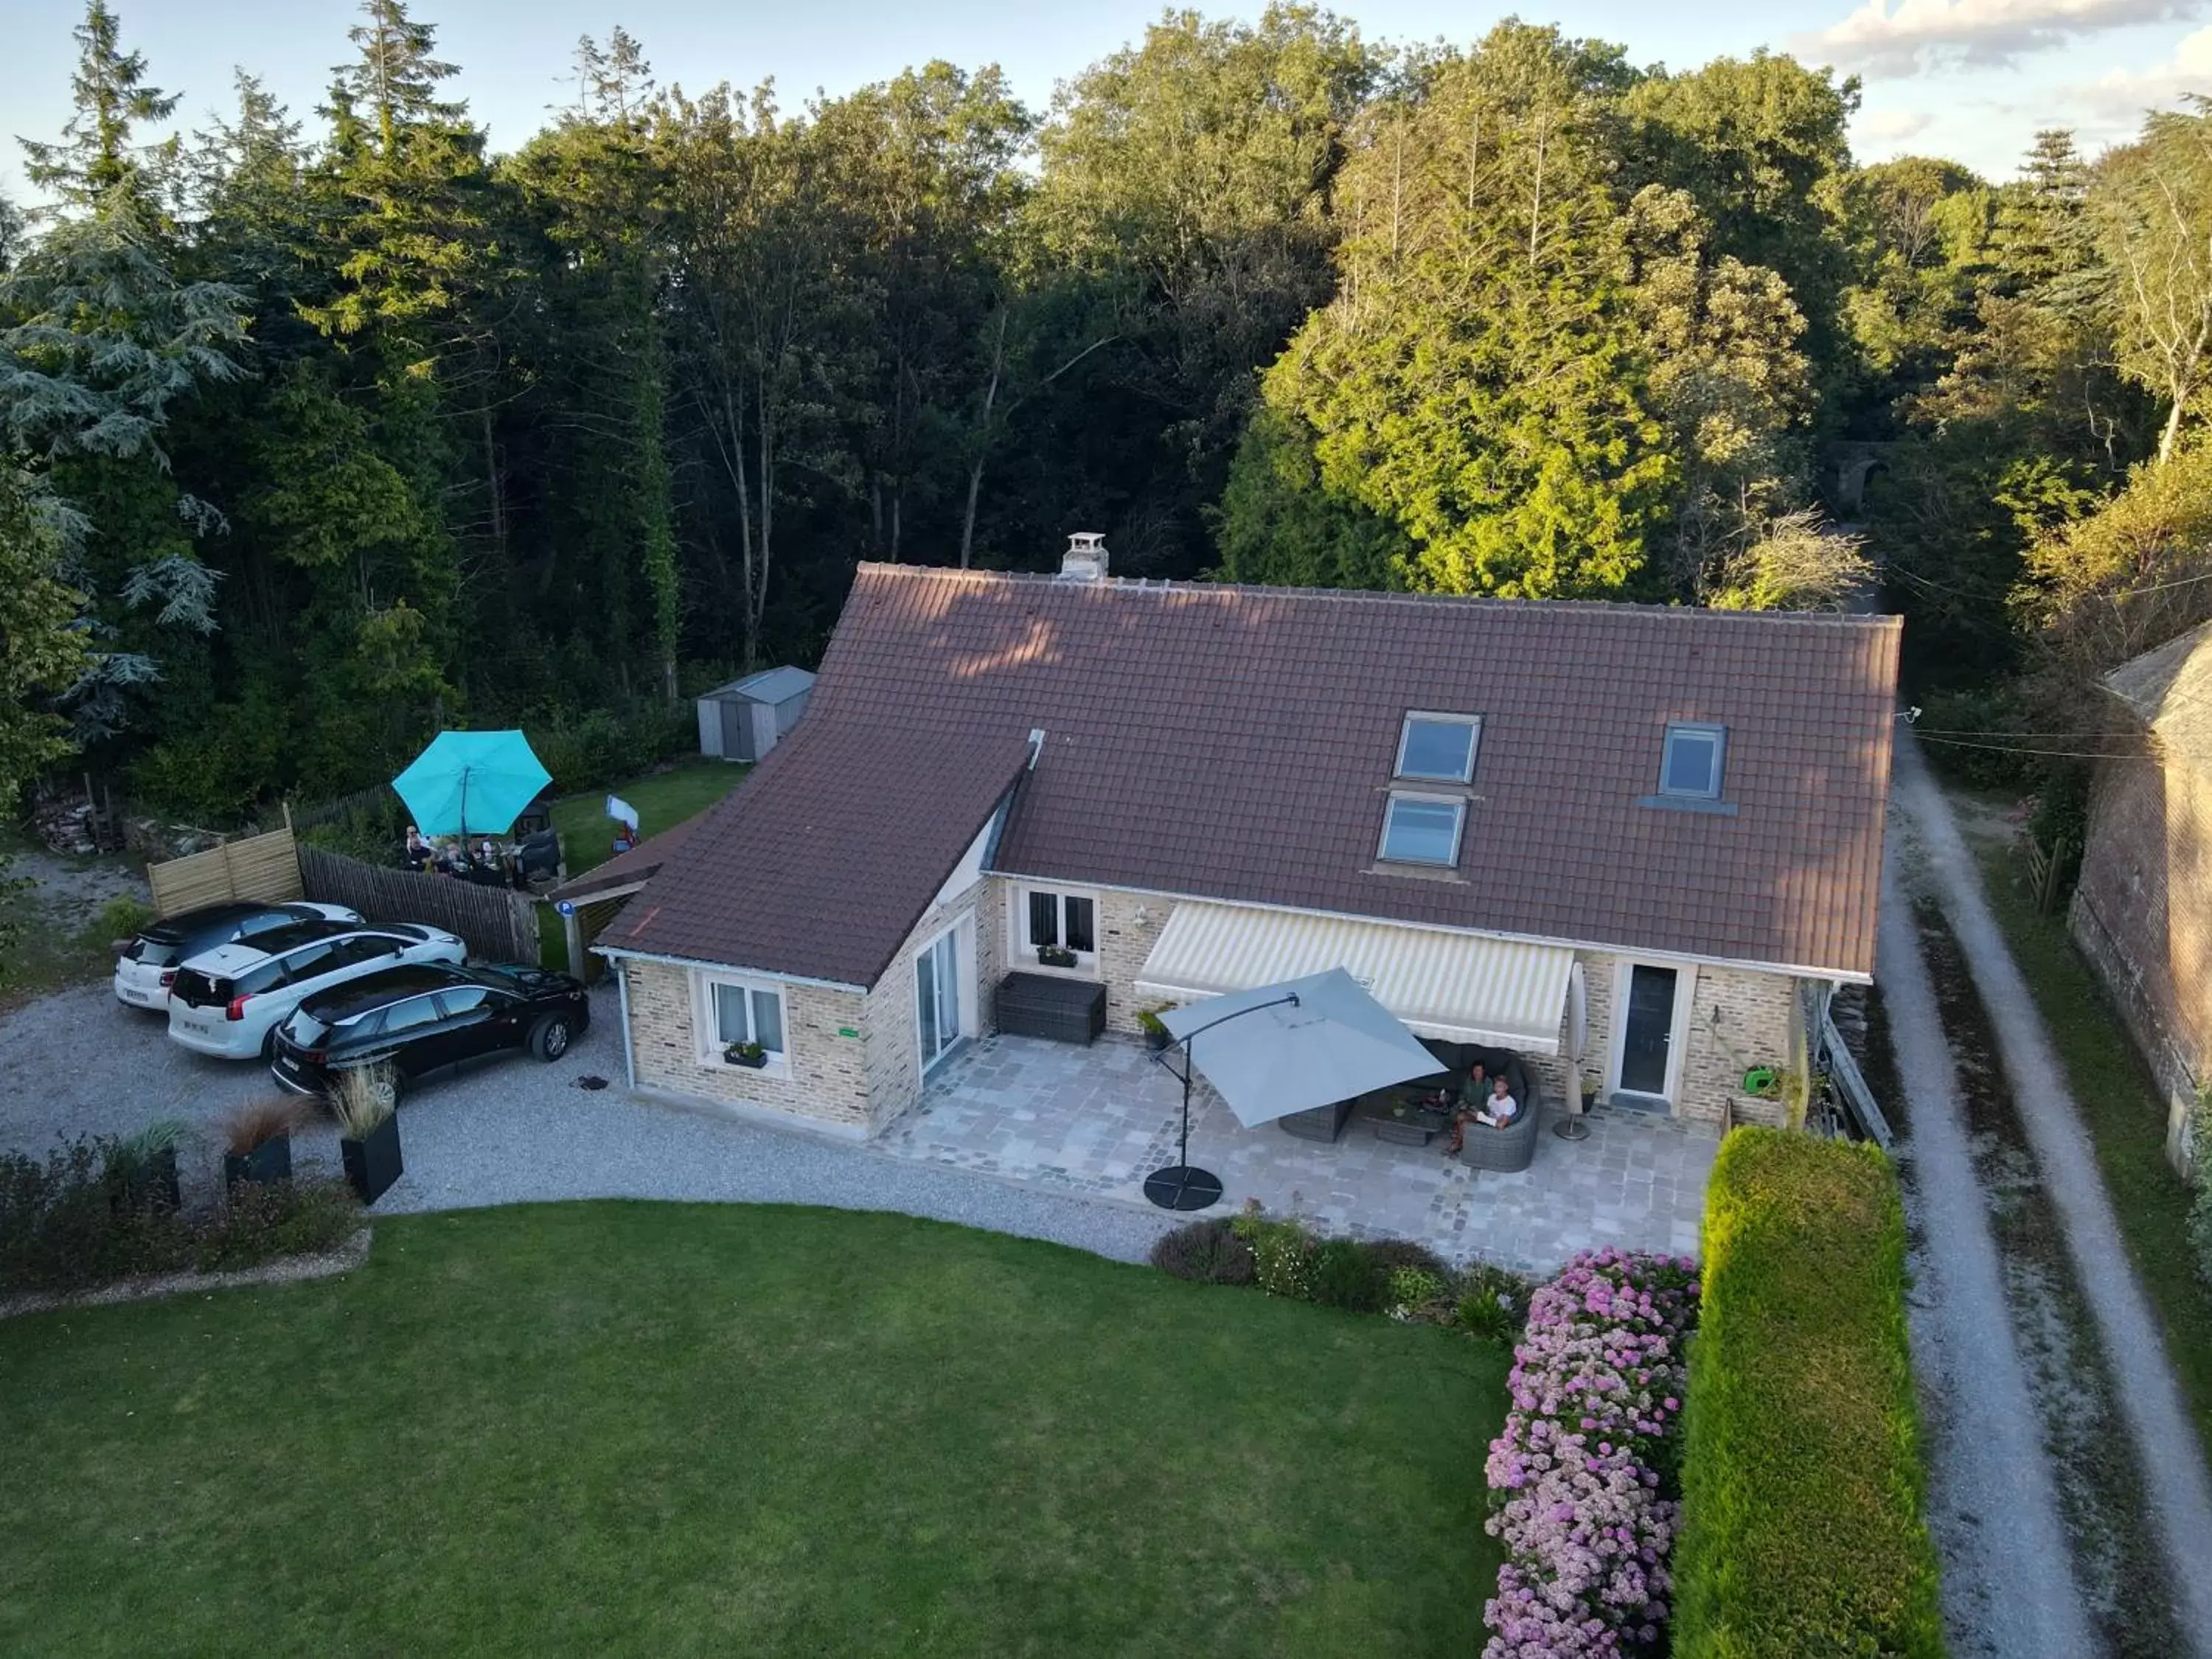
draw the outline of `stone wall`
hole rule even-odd
[[[723,1103],[772,1110],[863,1133],[871,1130],[871,1085],[865,1040],[842,1031],[863,1032],[866,1000],[855,994],[784,984],[787,1075],[699,1059],[690,969],[632,958],[623,962],[636,1080],[640,1087]]]
[[[2212,788],[2186,764],[2148,765],[2132,760],[2105,765],[2097,777],[2081,867],[2069,918],[2073,937],[2105,983],[2168,1100],[2167,1153],[2179,1167],[2185,1162],[2187,1111],[2212,1054]]]

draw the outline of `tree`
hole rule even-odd
[[[2123,373],[2156,398],[2166,412],[2155,453],[2160,465],[2173,458],[2188,416],[2202,404],[2212,372],[2212,102],[2198,99],[2193,113],[2153,112],[2138,143],[2106,155],[2091,201],[2102,249],[2113,274],[2118,362]]]
[[[32,475],[12,465],[0,465],[0,801],[11,810],[22,788],[47,765],[71,750],[69,722],[52,710],[91,665],[91,656],[79,617],[85,599],[61,579],[70,529],[68,511]]]
[[[145,83],[146,64],[143,53],[121,52],[119,20],[102,0],[88,0],[85,19],[73,33],[80,56],[71,79],[72,113],[58,144],[21,139],[28,180],[57,198],[63,212],[88,213],[118,188],[129,187],[149,203],[178,154],[174,137],[143,148],[133,142],[137,124],[167,119],[180,99]]]

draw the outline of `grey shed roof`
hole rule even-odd
[[[773,705],[785,702],[812,687],[817,676],[796,666],[786,665],[763,671],[704,694],[708,697],[741,696],[750,701]]]

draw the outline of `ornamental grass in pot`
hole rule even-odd
[[[265,1183],[289,1180],[291,1176],[291,1134],[301,1121],[301,1107],[288,1098],[270,1098],[244,1105],[230,1114],[222,1123],[225,1141],[224,1172],[227,1187],[244,1181]]]
[[[364,1206],[372,1205],[404,1173],[396,1108],[398,1095],[396,1073],[386,1062],[341,1070],[333,1079],[325,1097],[340,1130],[340,1151],[346,1179]]]

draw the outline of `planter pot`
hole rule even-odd
[[[339,1143],[345,1176],[364,1206],[373,1205],[404,1172],[398,1117],[387,1116],[365,1139],[341,1139]]]
[[[740,1054],[726,1055],[726,1062],[732,1065],[749,1069],[763,1069],[767,1063],[768,1055],[764,1053],[759,1055],[750,1057]]]
[[[292,1174],[290,1138],[289,1134],[275,1137],[246,1155],[226,1153],[223,1163],[227,1186],[243,1182],[266,1183],[289,1180]]]
[[[1039,946],[1036,952],[1036,958],[1041,966],[1061,969],[1074,968],[1077,964],[1076,955],[1062,947]]]
[[[1164,1030],[1155,1031],[1146,1031],[1145,1036],[1147,1048],[1156,1053],[1164,1051],[1170,1047],[1174,1040],[1170,1033]]]

